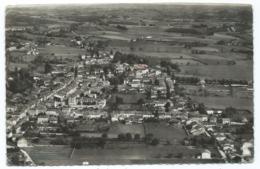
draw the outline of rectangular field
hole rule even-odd
[[[196,96],[191,96],[191,98],[195,101],[199,103],[204,103],[205,106],[209,108],[215,108],[224,109],[227,107],[233,107],[237,109],[245,109],[250,111],[253,112],[253,99],[248,98],[244,98],[226,97],[210,97],[212,96],[208,97]]]
[[[253,65],[252,61],[236,61],[236,64],[234,65],[210,65],[198,66],[194,65],[190,66],[182,66],[181,69],[181,73],[179,74],[191,75],[196,76],[201,78],[216,79],[225,79],[244,80],[253,80]]]
[[[195,148],[179,145],[172,145],[170,146],[159,146],[155,147],[153,146],[133,147],[125,149],[116,148],[114,149],[87,148],[75,149],[74,151],[68,146],[45,146],[31,147],[25,148],[26,151],[37,165],[55,166],[59,165],[63,165],[67,166],[72,165],[82,165],[83,162],[89,162],[90,165],[113,164],[134,164],[138,163],[142,164],[159,163],[179,163],[185,159],[185,163],[199,163],[201,160],[193,158],[195,155],[200,153],[203,149],[199,148]],[[181,154],[183,158],[176,157]]]
[[[144,137],[145,133],[144,132],[144,128],[142,124],[135,124],[127,125],[119,123],[113,123],[110,128],[108,132],[108,134],[117,135],[122,133],[126,134],[124,133],[131,133],[133,137],[134,134],[138,134],[141,136],[139,137]]]
[[[162,141],[168,141],[172,143],[180,143],[186,136],[186,134],[182,126],[172,125],[167,125],[166,123],[162,122],[158,123],[144,123],[145,129],[146,134],[150,133],[153,134],[154,137],[157,138]]]

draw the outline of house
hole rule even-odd
[[[107,112],[103,111],[90,111],[92,112],[89,111],[87,112],[83,115],[87,118],[91,119],[95,119],[106,118],[108,116]]]
[[[231,121],[230,118],[222,118],[222,123],[223,125],[228,124],[230,124]]]
[[[23,136],[21,139],[20,137],[17,141],[17,146],[20,147],[28,147],[28,142]]]
[[[152,114],[143,114],[143,116],[141,116],[145,119],[146,118],[154,118],[154,115]]]
[[[164,107],[166,103],[166,101],[164,100],[155,100],[157,101],[153,101],[152,103],[154,107]]]
[[[252,153],[251,150],[253,147],[253,142],[251,141],[247,142],[244,142],[241,148],[242,152],[242,156],[245,157],[252,157]]]
[[[212,123],[217,123],[217,117],[215,116],[210,116],[209,118],[209,122]]]
[[[207,115],[199,114],[193,114],[189,116],[189,119],[193,121],[200,122],[207,122],[208,120],[208,116]]]
[[[73,119],[78,118],[83,118],[83,112],[76,111],[72,111],[74,112],[71,114],[71,117],[75,118]]]
[[[58,124],[58,117],[52,116],[49,118],[49,123],[54,124]]]
[[[17,110],[17,106],[7,106],[6,109],[7,112],[15,112]]]
[[[204,150],[201,154],[201,159],[211,159],[211,152],[210,151],[206,149],[207,150]]]
[[[217,114],[220,115],[224,112],[221,110],[217,110]]]
[[[208,110],[206,111],[208,115],[210,115],[214,114],[214,110]]]
[[[200,115],[201,121],[203,122],[207,122],[208,120],[208,116],[206,115]]]
[[[59,114],[57,111],[53,110],[49,110],[45,112],[46,115],[51,116],[58,116]]]
[[[19,119],[19,117],[17,116],[15,116],[7,120],[7,123],[12,126],[14,126],[18,123]]]
[[[227,138],[225,134],[223,133],[214,133],[214,135],[217,141],[223,141]]]
[[[163,120],[167,119],[171,119],[171,115],[165,114],[161,114],[160,116],[159,114],[159,119]]]
[[[40,115],[39,117],[38,115],[37,122],[39,124],[48,123],[49,119],[49,117],[45,115]]]
[[[222,145],[224,152],[227,153],[235,152],[236,151],[234,147],[234,144],[228,143],[224,143],[224,145]]]
[[[59,101],[60,102],[64,100],[66,95],[64,94],[61,93],[63,92],[60,92],[54,95],[54,101]]]
[[[191,130],[190,131],[191,134],[194,135],[200,135],[204,133],[205,133],[205,128],[202,126],[198,124],[194,124],[196,125],[193,125]]]
[[[77,96],[72,96],[68,98],[68,105],[71,107],[73,107],[77,105]]]

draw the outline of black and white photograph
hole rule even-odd
[[[6,5],[4,15],[4,69],[2,73],[5,78],[4,84],[5,106],[3,114],[5,118],[2,122],[5,126],[3,132],[5,143],[5,162],[7,166],[72,166],[105,165],[204,164],[251,164],[255,161],[254,118],[254,80],[254,48],[258,47],[253,42],[253,4],[181,3],[128,3],[96,4],[93,0],[93,4],[42,4]]]

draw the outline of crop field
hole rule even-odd
[[[169,140],[171,143],[180,143],[186,136],[186,134],[182,126],[170,126],[163,122],[159,122],[161,123],[145,123],[145,130],[146,134],[151,133],[155,136],[154,137],[159,139],[163,141]]]
[[[147,146],[140,144],[142,146],[135,146],[128,148],[107,148],[103,149],[97,148],[87,148],[75,149],[71,155],[72,149],[70,146],[51,146],[49,147],[45,146],[41,146],[24,148],[36,164],[41,165],[53,166],[62,165],[82,165],[82,163],[87,161],[90,165],[113,164],[123,164],[144,163],[161,163],[162,161],[166,163],[180,163],[180,159],[175,156],[181,154],[186,159],[185,163],[197,163],[201,160],[195,159],[194,160],[194,156],[204,150],[200,148],[193,149],[195,148],[180,145],[160,146],[155,147]],[[210,149],[212,153],[216,150]]]
[[[250,111],[253,112],[253,101],[252,99],[244,98],[225,97],[215,97],[211,96],[209,97],[195,96],[191,96],[191,98],[195,101],[199,103],[204,103],[205,106],[209,108],[215,108],[224,109],[227,107],[234,107],[237,109],[245,109]]]
[[[16,70],[14,69],[18,67],[21,68],[25,68],[25,69],[29,67],[30,66],[26,63],[9,63],[7,67],[8,70],[12,71]]]
[[[77,56],[81,54],[85,54],[86,53],[84,49],[75,48],[66,46],[56,45],[54,46],[47,46],[43,48],[39,48],[40,53],[44,55],[50,55],[54,54],[54,56],[58,56],[61,57],[59,56],[66,58],[66,57]]]
[[[198,65],[196,66],[200,65],[204,65],[202,63],[192,59],[171,59],[171,63],[177,64],[180,65]]]
[[[163,58],[176,59],[192,59],[193,57],[188,54],[184,53],[185,52],[181,53],[167,52],[144,52],[146,51],[142,52],[137,51],[135,52],[134,53],[141,56],[145,56],[143,57],[147,56],[159,58]]]
[[[135,124],[127,125],[119,123],[113,123],[110,128],[108,132],[108,134],[119,135],[117,134],[124,133],[131,133],[133,137],[135,133],[136,134],[140,134],[140,137],[144,137],[145,133],[144,132],[144,128],[142,124]]]
[[[184,74],[196,76],[201,78],[216,79],[225,79],[244,80],[252,80],[253,78],[253,65],[252,61],[236,61],[236,64],[234,65],[215,65],[195,66],[182,66],[181,69],[181,73],[179,74]]]
[[[69,160],[69,156],[72,150],[71,149],[69,146],[34,146],[36,147],[32,147],[24,148],[24,149],[30,156],[35,163],[37,164],[52,165],[69,165],[78,164],[74,162]]]
[[[230,61],[232,60],[229,60],[223,57],[216,55],[193,55],[194,59],[195,58],[199,61],[207,65],[213,65],[226,64]]]

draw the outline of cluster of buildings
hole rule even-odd
[[[19,42],[19,44],[14,43],[10,43],[9,48],[8,46],[7,50],[9,54],[8,61],[15,62],[24,63],[28,63],[36,59],[36,58],[39,54],[38,45],[34,43],[28,42]],[[19,48],[16,47],[19,46]]]
[[[248,161],[252,160],[253,153],[252,148],[252,144],[253,146],[252,140],[246,140],[246,139],[238,141],[237,139],[238,133],[231,132],[231,130],[236,130],[236,128],[244,127],[248,123],[248,119],[244,118],[241,122],[234,121],[232,118],[224,117],[222,116],[223,110],[207,110],[205,114],[201,114],[197,111],[193,112],[188,112],[188,118],[185,122],[185,129],[189,135],[194,136],[206,135],[208,137],[214,139],[218,148],[220,154],[222,154],[223,158],[231,160],[237,157],[241,158],[241,161]],[[244,145],[248,145],[249,145],[246,149]]]

